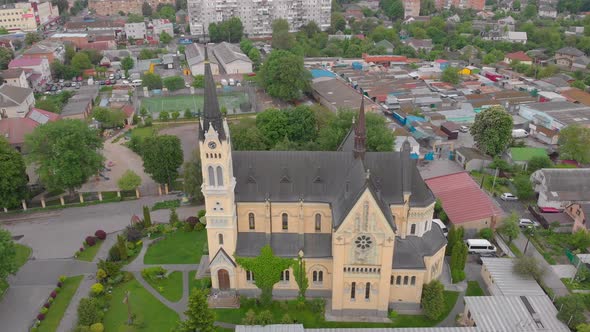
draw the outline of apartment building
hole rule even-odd
[[[420,11],[421,7],[420,0],[403,0],[404,12],[404,16],[405,18],[410,17],[415,17],[420,15]]]
[[[165,32],[171,36],[174,36],[173,25],[169,20],[165,19],[156,19],[152,20],[152,21],[150,25],[149,25],[152,31],[152,35],[155,40],[159,40],[160,34],[163,32]]]
[[[272,20],[282,18],[287,20],[292,31],[296,31],[303,25],[314,20],[323,31],[330,26],[331,12],[331,0],[277,0],[273,1],[263,0],[188,0],[188,9],[191,35],[203,36],[208,34],[208,27],[210,23],[218,23],[234,17],[239,17],[243,24],[245,33],[252,35],[270,35],[272,31]]]
[[[50,23],[59,17],[59,12],[56,6],[52,6],[50,2],[31,3],[25,2],[23,3],[5,4],[0,7],[0,27],[6,28],[9,31],[36,31],[39,26]]]
[[[159,4],[166,4],[175,5],[175,0],[88,0],[88,9],[99,15],[109,16],[118,15],[120,11],[126,13],[142,14],[142,6],[145,1],[155,10]]]
[[[125,33],[128,39],[130,38],[136,40],[142,40],[146,38],[146,35],[147,31],[145,22],[142,22],[138,23],[126,23],[125,26]]]
[[[444,9],[442,8],[448,9],[451,7],[462,9],[472,9],[478,11],[483,11],[485,4],[485,0],[435,0],[435,7],[438,9]]]

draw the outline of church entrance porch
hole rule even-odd
[[[218,279],[219,289],[221,291],[225,291],[230,289],[230,282],[229,275],[228,271],[224,269],[219,269],[217,275]]]

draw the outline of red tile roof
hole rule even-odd
[[[20,57],[22,58],[13,59],[9,64],[9,68],[17,68],[23,66],[37,66],[41,64],[43,60],[42,58],[24,58]]]
[[[23,118],[7,118],[0,121],[0,134],[5,137],[6,137],[10,144],[19,145],[24,143],[25,136],[33,131],[40,123],[30,116],[36,112],[46,116],[48,122],[56,121],[60,115],[39,109],[34,108]]]
[[[373,56],[371,55],[363,54],[363,59],[367,62],[407,62],[407,57],[403,56],[397,56],[381,55],[377,55]]]
[[[503,212],[497,204],[485,193],[480,189],[478,185],[466,171],[458,173],[431,178],[425,181],[436,197],[441,200],[444,210],[453,224],[457,224],[484,219],[493,216],[502,216]]]
[[[518,52],[510,53],[506,54],[506,58],[513,60],[524,61],[532,61],[532,57],[531,59],[527,54],[522,51],[520,51]]]

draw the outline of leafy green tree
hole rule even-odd
[[[420,15],[423,16],[429,16],[436,11],[434,0],[421,0],[420,11]]]
[[[555,304],[559,311],[558,310],[557,318],[566,324],[573,329],[577,326],[586,322],[586,318],[584,314],[586,310],[585,305],[584,299],[582,294],[573,294],[567,296],[561,297],[556,300]]]
[[[477,144],[480,150],[485,153],[492,156],[496,156],[502,153],[507,146],[511,139],[513,123],[512,118],[504,108],[500,106],[493,106],[481,112],[476,115],[474,125],[471,127],[470,132]]]
[[[180,322],[174,331],[177,332],[193,332],[197,331],[204,332],[212,332],[216,331],[214,324],[215,316],[212,310],[208,307],[207,296],[204,290],[193,289],[189,298],[189,302],[187,310],[185,312],[186,320]]]
[[[289,124],[289,119],[287,113],[278,109],[267,109],[266,111],[259,113],[256,117],[256,126],[269,146],[273,146],[280,140],[287,136]]]
[[[511,244],[514,239],[517,238],[520,233],[518,222],[518,216],[514,210],[511,214],[504,219],[501,226],[497,230],[500,234],[508,238],[508,244]]]
[[[170,91],[174,91],[182,89],[185,87],[185,83],[184,79],[180,76],[170,76],[163,79],[163,86],[167,88]]]
[[[270,55],[266,61],[262,66],[260,73],[261,83],[270,96],[284,100],[295,100],[301,95],[301,91],[309,89],[309,75],[303,65],[303,58],[286,51],[280,50],[274,50]]]
[[[171,135],[159,135],[161,136],[148,137],[144,139],[141,150],[142,150],[143,165],[146,173],[150,174],[155,181],[161,184],[171,184],[178,176],[178,170],[183,161],[183,155],[179,138]]]
[[[289,33],[289,29],[290,29],[288,21],[285,19],[277,19],[272,22],[272,39],[271,44],[274,49],[281,50],[290,50],[294,47],[296,42],[294,36]]]
[[[571,239],[570,241],[573,247],[579,250],[584,250],[590,246],[590,234],[589,234],[584,230],[579,230],[572,234]]]
[[[71,61],[71,65],[78,70],[80,70],[92,68],[92,63],[89,57],[86,53],[80,52],[75,54]]]
[[[25,35],[25,44],[28,46],[30,46],[37,42],[41,40],[41,38],[38,33],[30,32]]]
[[[451,255],[450,266],[453,284],[459,282],[465,279],[464,267],[467,259],[467,255],[468,249],[466,245],[463,241],[458,241],[453,244],[452,249]]]
[[[101,321],[102,317],[102,310],[96,298],[82,298],[79,304],[77,309],[78,317],[78,324],[81,325],[88,326]]]
[[[286,111],[288,124],[287,129],[287,135],[290,140],[297,142],[306,142],[315,140],[317,136],[317,125],[314,113],[309,106],[299,106],[297,107]]]
[[[159,75],[152,73],[147,73],[143,76],[142,85],[144,86],[151,90],[158,89],[162,89],[163,85],[162,79]]]
[[[454,227],[450,227],[449,233],[447,235],[447,244],[446,253],[447,255],[451,254],[453,248],[455,244],[463,241],[464,231],[463,227],[458,227],[452,226]]]
[[[204,75],[195,75],[193,80],[192,85],[195,88],[204,88]]]
[[[209,37],[212,42],[220,42],[224,41],[234,43],[240,42],[242,38],[243,34],[243,25],[241,21],[238,17],[232,17],[231,19],[218,23],[211,23],[209,26]]]
[[[309,281],[306,274],[306,264],[302,257],[299,257],[298,262],[293,265],[293,274],[299,289],[298,297],[301,299],[305,299],[305,294],[307,289],[309,285]]]
[[[394,20],[399,19],[403,19],[404,15],[404,8],[402,3],[401,0],[381,0],[380,5],[384,12],[390,19]]]
[[[152,16],[153,12],[153,8],[151,6],[148,2],[144,2],[142,6],[142,13],[144,17],[148,17]]]
[[[201,186],[203,181],[202,177],[201,162],[199,154],[197,150],[194,150],[191,159],[184,163],[183,170],[183,180],[184,192],[186,193],[196,201],[198,202],[202,201],[203,198],[201,190]],[[232,134],[233,137],[233,131]]]
[[[0,69],[3,70],[7,69],[10,62],[14,57],[14,54],[12,50],[8,48],[4,47],[0,47]]]
[[[261,303],[265,306],[271,305],[272,297],[272,290],[275,284],[280,281],[281,272],[288,269],[293,263],[292,259],[276,257],[269,245],[265,245],[261,250],[260,255],[254,258],[236,257],[236,262],[244,269],[252,272],[255,277],[255,284],[262,292],[260,297]]]
[[[434,280],[427,284],[424,284],[422,292],[422,298],[421,300],[423,309],[426,316],[430,319],[434,320],[438,319],[442,315],[445,310],[444,291],[444,286],[438,280]]]
[[[125,72],[126,76],[128,76],[128,71],[132,69],[133,68],[135,64],[133,58],[132,59],[129,55],[121,60],[121,64],[122,68]]]
[[[250,59],[253,63],[254,68],[258,68],[260,66],[261,56],[260,51],[256,48],[253,47],[247,54]]]
[[[551,168],[553,165],[552,161],[550,160],[548,156],[536,156],[532,158],[531,158],[527,164],[527,170],[529,173],[533,173],[537,170],[544,168]]]
[[[144,16],[142,16],[138,14],[130,13],[127,18],[127,22],[130,23],[140,23],[144,22],[145,19]]]
[[[146,228],[152,225],[150,210],[148,206],[143,206],[143,223]]]
[[[92,117],[96,120],[100,122],[103,128],[111,128],[120,127],[124,126],[127,115],[120,109],[111,109],[103,107],[95,107],[92,112]]]
[[[576,80],[569,85],[572,87],[577,88],[583,90],[587,89],[586,88],[586,86],[583,81],[579,80]]]
[[[27,194],[27,182],[28,182],[25,165],[22,155],[13,148],[4,138],[0,137],[0,163],[2,166],[2,170],[0,173],[0,207],[5,208],[12,208],[18,206],[22,200],[26,198]]]
[[[171,114],[172,121],[173,120],[177,120],[180,116],[180,112],[178,111],[173,111]]]
[[[160,18],[167,19],[171,21],[171,22],[175,22],[176,20],[176,11],[174,6],[165,4],[161,6],[159,5],[158,4],[159,9],[158,10],[158,14]]]
[[[523,255],[515,259],[513,268],[516,273],[522,276],[527,277],[531,277],[537,280],[541,280],[541,278],[545,272],[543,268],[537,259],[531,256],[527,255]]]
[[[442,73],[441,80],[452,84],[458,84],[460,80],[458,69],[453,67],[447,67]]]
[[[316,35],[322,32],[320,28],[315,21],[311,21],[306,24],[302,26],[301,25],[300,31],[304,32],[308,38],[312,38]]]
[[[170,118],[170,113],[167,111],[161,111],[158,117],[160,121],[168,121]]]
[[[8,275],[16,273],[17,269],[16,256],[16,247],[11,234],[7,231],[0,228],[0,281],[4,281]]]
[[[562,159],[572,159],[582,163],[586,163],[590,162],[590,129],[576,124],[568,126],[560,131],[559,140],[559,151]]]
[[[244,54],[248,54],[252,48],[255,48],[253,42],[249,39],[248,39],[245,38],[240,41],[240,48]]]
[[[117,234],[117,247],[121,260],[125,260],[128,258],[128,254],[127,245],[125,238],[123,235],[119,234],[118,236]]]
[[[531,19],[536,17],[537,15],[538,10],[536,5],[532,4],[528,4],[524,9],[522,13],[522,16],[526,19]]]
[[[520,11],[521,7],[521,3],[520,0],[515,0],[512,5],[512,8],[517,11]]]
[[[157,58],[158,56],[156,51],[146,48],[142,48],[140,52],[138,58],[140,60],[144,60]]]
[[[172,41],[173,37],[165,31],[162,31],[159,37],[160,38],[160,42],[164,44],[165,45],[169,44]]]
[[[142,181],[141,177],[135,173],[133,170],[127,169],[119,179],[117,182],[117,184],[120,190],[125,191],[135,190],[137,188],[141,185]]]
[[[333,32],[344,31],[346,27],[346,21],[344,17],[341,13],[335,12],[331,14],[331,28]]]
[[[330,151],[336,150],[343,140],[351,128],[352,124],[352,119],[356,116],[356,112],[345,110],[340,110],[336,117],[331,117],[324,128],[320,130],[317,141],[320,149]],[[394,138],[392,131],[387,128],[383,117],[369,112],[366,116],[367,138],[367,147],[368,151],[392,151]]]
[[[36,165],[36,170],[42,183],[50,190],[61,190],[68,189],[71,193],[87,181],[90,176],[97,173],[103,166],[104,159],[100,152],[104,144],[95,129],[89,128],[85,122],[77,120],[60,120],[55,122],[50,122],[36,128],[25,140],[29,160]]]
[[[526,174],[522,174],[515,177],[513,181],[514,186],[516,189],[516,193],[520,200],[525,200],[530,199],[535,194],[530,178]]]
[[[232,148],[237,151],[244,151],[267,150],[268,148],[265,138],[256,125],[256,119],[246,118],[239,122],[230,124],[230,129],[232,136]]]
[[[189,119],[193,118],[193,114],[189,108],[185,109],[183,116],[185,119]]]

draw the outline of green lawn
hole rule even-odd
[[[561,278],[561,279],[564,284],[570,291],[577,290],[590,290],[590,282],[580,282],[575,280],[571,282],[571,278]]]
[[[101,246],[104,241],[100,240],[97,239],[96,243],[95,245],[90,247],[85,244],[84,245],[84,251],[80,252],[77,258],[76,259],[83,261],[92,262],[95,257]]]
[[[67,278],[62,287],[61,291],[55,299],[44,319],[39,327],[38,332],[52,332],[56,331],[65,312],[69,304],[84,276],[76,276]]]
[[[15,244],[16,250],[16,258],[15,258],[17,266],[17,269],[21,269],[19,268],[26,263],[29,258],[31,254],[32,250],[30,247],[20,244],[16,243],[18,244]],[[4,280],[0,278],[0,300],[8,287],[8,283]]]
[[[182,297],[183,287],[182,272],[178,271],[173,271],[167,278],[154,281],[150,279],[145,279],[149,284],[165,298],[172,302],[178,302]]]
[[[180,96],[161,97],[141,98],[141,107],[145,107],[149,112],[158,113],[162,111],[166,111],[170,112],[175,111],[179,111],[182,118],[184,112],[188,107],[193,113],[203,109],[203,103],[204,99],[202,95],[182,95]],[[245,93],[237,92],[232,93],[220,93],[218,96],[220,107],[226,107],[229,114],[234,109],[238,109],[240,104],[247,101],[248,97]]]
[[[177,231],[166,235],[165,238],[150,246],[148,249],[144,258],[144,264],[195,264],[199,263],[203,250],[204,243],[207,241],[206,231],[198,231],[186,232],[182,230]]]
[[[131,308],[131,312],[137,316],[136,321],[141,326],[134,329],[129,329],[129,331],[140,332],[153,332],[170,331],[176,324],[179,319],[178,314],[163,304],[155,298],[135,280],[131,280],[115,287],[112,293],[112,298],[110,302],[110,309],[105,313],[104,320],[105,331],[126,331],[125,326],[127,319],[127,304],[123,303],[126,291],[129,291],[129,303]]]
[[[392,323],[341,322],[325,322],[322,312],[313,311],[312,306],[307,304],[305,308],[297,308],[295,300],[284,302],[274,301],[270,309],[274,317],[275,323],[279,322],[285,313],[289,314],[290,318],[295,320],[299,323],[303,324],[305,328],[370,328],[387,327],[391,328],[396,327],[430,327],[435,326],[444,319],[446,318],[453,308],[459,296],[458,292],[445,291],[445,310],[439,320],[431,320],[423,315],[398,315]],[[247,311],[252,309],[257,313],[265,309],[256,307],[251,301],[245,301],[239,309],[214,309],[216,316],[216,321],[226,322],[236,324],[240,324]]]
[[[198,271],[190,271],[189,274],[189,290],[193,290],[194,288],[201,289],[207,288],[208,290],[211,286],[211,279],[209,278],[195,279],[195,275]]]
[[[496,177],[496,182],[494,183],[494,175],[485,174],[485,179],[483,184],[483,188],[487,191],[491,193],[496,193],[496,195],[500,195],[506,192],[510,192],[508,186],[501,184],[507,180],[500,178]],[[484,174],[479,172],[474,171],[470,173],[475,182],[481,185]],[[491,191],[493,186],[493,192]]]
[[[482,289],[477,281],[468,281],[468,286],[466,291],[465,296],[485,296],[483,289]]]

